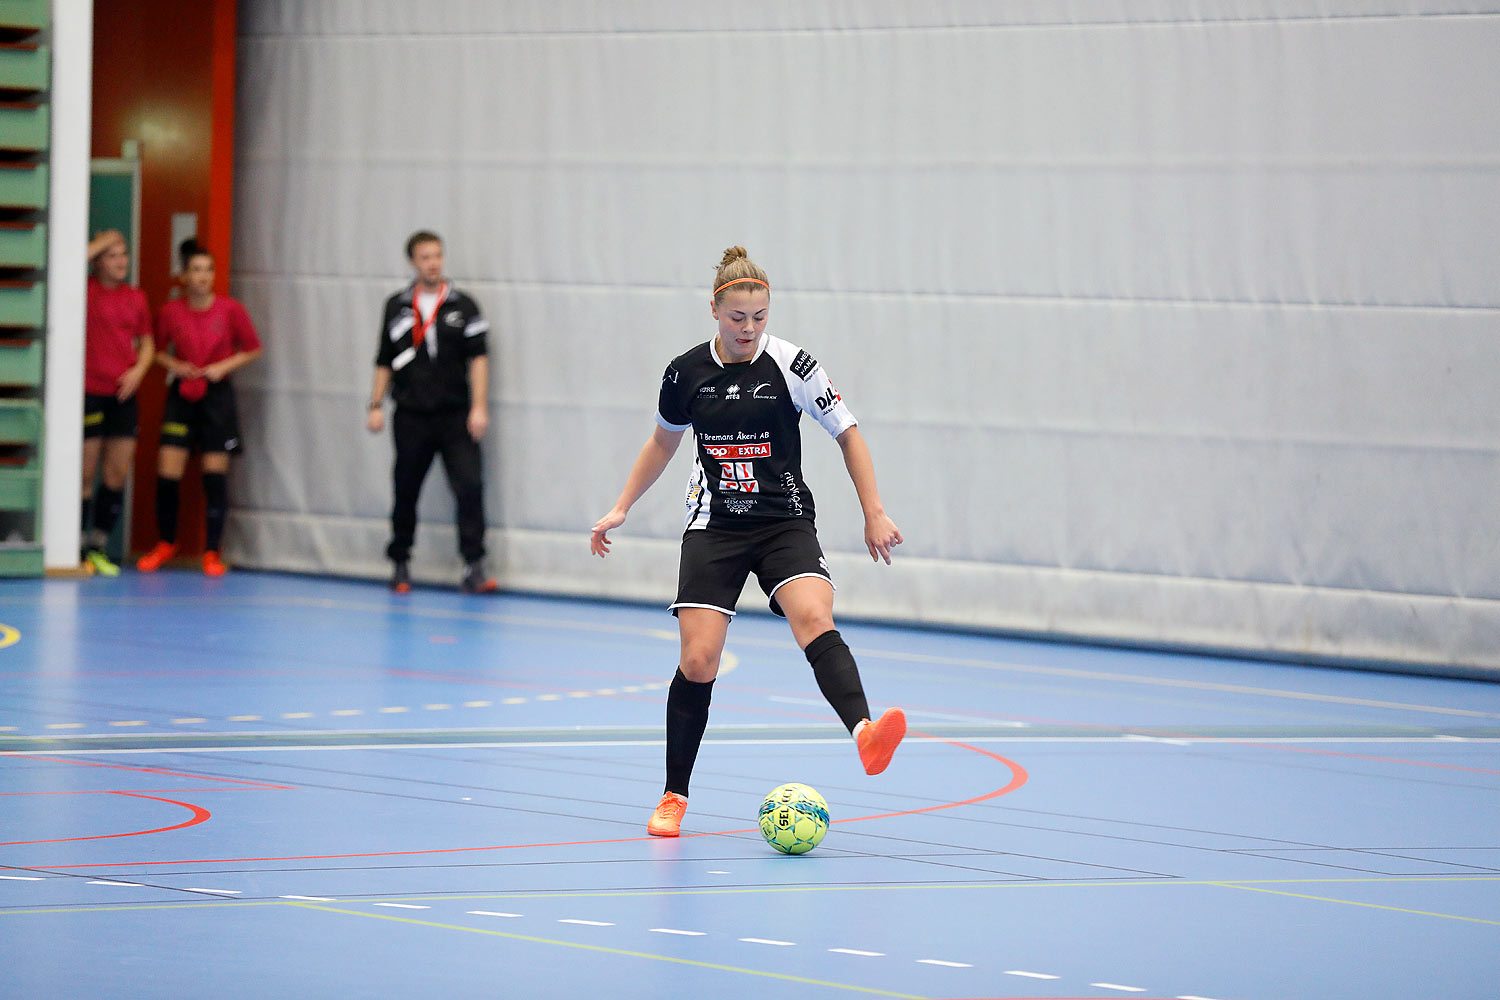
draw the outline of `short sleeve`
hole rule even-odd
[[[391,368],[395,354],[394,339],[389,335],[388,331],[392,321],[394,298],[387,300],[383,313],[377,340],[377,350],[375,358],[375,366],[380,367]]]
[[[468,298],[469,309],[467,321],[463,332],[464,356],[469,358],[487,355],[487,335],[490,329],[490,323],[482,314],[477,303]]]
[[[248,313],[239,302],[232,300],[232,307],[229,313],[229,319],[232,343],[236,351],[241,352],[255,351],[261,349],[261,343]]]
[[[656,420],[664,429],[675,431],[684,430],[691,426],[691,419],[683,402],[683,381],[681,371],[673,364],[668,364],[662,378]]]
[[[858,422],[843,400],[827,372],[820,364],[812,362],[813,366],[794,389],[794,397],[799,408],[814,418],[834,439]]]
[[[137,307],[137,314],[133,338],[146,338],[153,337],[153,326],[148,302],[144,293],[138,291],[136,299]]]

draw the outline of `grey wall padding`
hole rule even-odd
[[[248,450],[234,471],[230,555],[242,565],[381,577],[390,498],[391,443],[362,426],[383,298],[407,281],[403,240],[424,226],[446,237],[450,273],[492,319],[492,430],[484,443],[491,566],[509,588],[670,601],[690,448],[633,510],[608,561],[588,556],[588,528],[611,505],[648,434],[664,362],[714,333],[707,300],[721,249],[742,243],[773,280],[772,333],[809,349],[828,369],[870,441],[886,505],[907,537],[892,567],[870,565],[858,504],[835,445],[809,420],[803,439],[842,614],[1298,658],[1500,674],[1500,19],[1494,4],[1404,0],[1153,0],[687,3],[260,1],[241,5],[234,276],[267,344],[263,360],[238,377]],[[451,502],[436,466],[424,495],[414,570],[420,579],[458,580]],[[740,606],[764,607],[752,584]]]

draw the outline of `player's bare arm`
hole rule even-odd
[[[891,563],[891,549],[904,541],[897,525],[886,513],[880,498],[872,459],[867,445],[857,426],[851,426],[841,433],[837,439],[849,474],[858,494],[865,517],[865,543],[873,561],[883,558],[887,565]]]
[[[658,425],[639,453],[620,496],[612,509],[594,524],[591,535],[591,553],[602,558],[607,555],[611,543],[606,532],[623,523],[631,507],[660,476],[675,453],[685,432],[668,430]]]

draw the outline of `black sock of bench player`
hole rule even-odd
[[[179,506],[180,480],[163,478],[158,478],[155,505],[159,539],[169,544],[175,544],[177,535],[177,525]]]
[[[837,630],[829,630],[812,640],[803,651],[812,668],[820,690],[851,733],[859,722],[869,717],[869,707],[856,664],[851,652]]]
[[[202,477],[205,500],[206,548],[212,551],[219,551],[227,513],[227,476],[223,473],[204,473]]]
[[[669,688],[667,703],[666,738],[666,779],[665,790],[687,797],[690,778],[707,724],[712,693],[713,681],[701,683],[690,681],[678,668]]]
[[[94,528],[107,538],[114,528],[122,512],[124,496],[123,491],[114,489],[101,485],[98,491],[98,503],[94,513]]]

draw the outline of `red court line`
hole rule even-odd
[[[192,818],[171,826],[122,833],[26,841],[0,842],[0,847],[22,845],[87,841],[139,836],[181,829],[199,824],[210,818],[210,812],[195,804],[124,791],[110,791],[99,794],[112,794],[152,800],[182,807],[193,812]]]
[[[631,837],[544,843],[492,845],[453,848],[300,856],[247,858],[208,858],[66,865],[37,865],[28,867],[44,867],[50,870],[69,870],[156,865],[176,865],[274,862],[422,856],[442,854],[536,848],[550,848],[645,842],[659,840],[650,836]],[[1011,780],[1001,788],[966,799],[908,810],[857,817],[836,821],[842,824],[931,812],[964,806],[995,798],[1015,790],[1025,784],[1030,775],[1020,765],[998,754],[956,741],[938,738],[942,742],[989,757],[1005,765],[1011,772]],[[732,835],[759,831],[756,827],[741,829],[689,834],[682,838]]]

